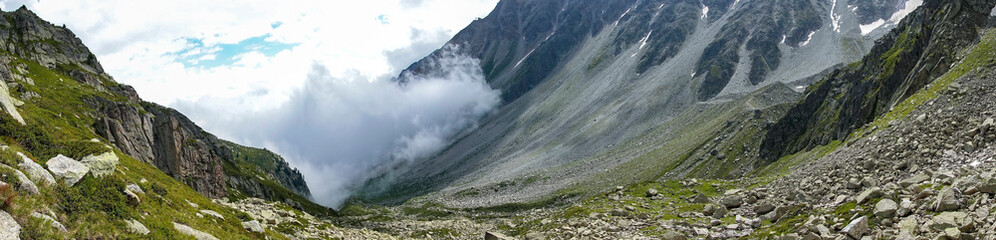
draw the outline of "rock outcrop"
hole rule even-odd
[[[82,163],[60,154],[47,161],[46,164],[48,168],[53,174],[56,179],[67,186],[72,186],[86,175],[89,171],[89,167]]]
[[[21,227],[12,216],[5,211],[0,210],[0,240],[19,240],[19,238]]]
[[[219,239],[210,234],[197,230],[186,225],[174,222],[173,225],[175,230],[181,233],[192,237],[198,240],[217,240]]]
[[[119,160],[117,156],[114,152],[108,152],[98,155],[91,155],[84,157],[81,161],[82,163],[87,165],[93,175],[97,177],[101,177],[113,174]]]
[[[241,172],[241,169],[227,170],[223,166],[242,167],[247,165],[234,163],[238,161],[245,161],[262,166],[264,164],[270,167],[259,169],[280,185],[305,198],[310,197],[310,192],[299,171],[292,168],[279,156],[270,152],[253,155],[266,157],[264,163],[253,162],[234,155],[240,153],[239,149],[251,149],[240,145],[221,140],[206,132],[183,115],[175,110],[139,100],[128,100],[131,102],[116,102],[104,99],[95,99],[92,104],[104,115],[95,122],[94,129],[124,153],[155,166],[164,172],[185,183],[204,195],[214,198],[227,196],[227,186],[254,197],[281,200],[278,194],[273,194],[269,186],[263,186],[256,177],[229,176],[231,171]],[[138,97],[131,88],[117,88],[121,95]]]
[[[51,173],[39,164],[35,162],[26,156],[22,153],[18,152],[17,155],[21,158],[22,162],[18,164],[18,167],[33,181],[43,186],[48,187],[56,184],[55,180]]]

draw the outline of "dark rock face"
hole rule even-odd
[[[788,112],[786,116],[771,127],[762,144],[761,157],[772,162],[782,156],[845,138],[851,132],[887,112],[894,106],[907,98],[947,71],[956,60],[956,50],[967,46],[976,40],[980,29],[996,1],[934,1],[925,1],[923,6],[905,18],[898,27],[878,41],[875,47],[862,61],[835,72],[813,86],[802,101]]]
[[[560,61],[569,57],[577,46],[588,37],[598,33],[606,25],[618,20],[636,0],[614,1],[576,1],[562,0],[550,1],[508,0],[499,2],[495,9],[486,18],[477,20],[458,33],[449,43],[461,46],[460,52],[481,60],[482,70],[492,86],[502,89],[504,101],[509,102],[523,95],[542,81],[559,65]],[[431,59],[442,55],[441,50],[410,66],[402,75],[431,73]]]
[[[98,110],[105,115],[97,121],[94,127],[98,134],[106,138],[125,153],[140,160],[154,165],[162,171],[188,185],[205,196],[217,198],[226,196],[225,179],[221,164],[222,160],[231,158],[231,152],[221,144],[219,140],[205,132],[184,116],[174,110],[150,103],[143,103],[141,107],[126,103],[120,103],[104,100]]]
[[[36,61],[49,68],[55,68],[61,65],[67,65],[74,64],[90,72],[98,74],[104,74],[104,70],[96,58],[82,42],[68,28],[55,26],[42,20],[32,12],[23,7],[13,12],[4,12],[2,16],[11,21],[0,21],[0,48],[22,58]],[[60,44],[48,44],[53,41]]]
[[[749,58],[751,65],[748,75],[750,83],[755,85],[761,83],[769,73],[780,66],[781,56],[781,51],[778,46],[784,37],[784,43],[790,46],[799,46],[801,42],[806,41],[810,33],[822,28],[822,20],[816,5],[803,1],[753,1],[745,3],[745,11],[740,11],[731,17],[738,20],[727,23],[714,41],[707,48],[698,62],[695,75],[705,76],[698,89],[698,99],[704,101],[716,96],[724,89],[734,75],[737,65],[742,57]],[[746,56],[740,56],[741,46],[750,53]]]

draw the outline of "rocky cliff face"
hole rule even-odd
[[[181,114],[174,110],[145,102],[142,107],[127,106],[123,107],[119,104],[110,108],[106,117],[100,118],[94,129],[113,144],[122,146],[124,152],[153,165],[170,175],[185,183],[206,196],[217,198],[225,196],[227,191],[221,161],[231,158],[231,152],[227,149],[214,137],[206,133]]]
[[[230,188],[245,192],[252,196],[266,197],[263,188],[252,188],[238,182],[228,182],[223,165],[227,162],[239,161],[234,158],[232,147],[203,130],[179,112],[156,104],[142,101],[132,87],[116,83],[105,72],[95,57],[70,30],[46,22],[24,7],[12,12],[4,12],[0,25],[0,50],[27,61],[32,61],[91,88],[108,97],[92,97],[81,99],[78,116],[82,114],[95,120],[90,127],[94,133],[106,139],[124,153],[154,166],[206,196],[216,198],[227,196]],[[39,100],[44,97],[20,84],[34,85],[33,80],[27,74],[30,67],[28,63],[12,63],[8,60],[4,65],[11,64],[15,67],[0,69],[1,76],[12,81],[9,85],[12,94],[24,101]],[[310,193],[299,172],[291,168],[278,157],[273,160],[276,167],[263,176],[272,176],[279,184],[264,188],[285,187],[297,195],[308,197]],[[289,195],[278,197],[271,195],[280,202]],[[296,198],[296,202],[307,202],[306,198]],[[260,181],[253,178],[247,181]]]
[[[926,1],[922,7],[905,18],[900,27],[895,29],[878,41],[878,45],[862,61],[830,74],[827,78],[811,87],[805,98],[788,112],[786,116],[773,125],[762,143],[761,156],[771,162],[782,156],[844,139],[853,131],[890,111],[898,104],[949,70],[959,58],[957,50],[968,46],[977,40],[995,1],[975,1]]]

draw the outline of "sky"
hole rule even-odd
[[[178,109],[199,125],[219,137],[277,152],[303,173],[317,202],[330,206],[339,206],[359,184],[378,173],[370,173],[378,167],[423,159],[450,143],[455,136],[477,126],[477,121],[498,107],[500,94],[485,83],[477,60],[450,52],[434,63],[442,73],[433,78],[414,77],[419,81],[402,87],[390,82],[401,70],[437,49],[474,19],[486,16],[496,6],[497,0],[376,0],[354,1],[204,1],[184,0],[162,1],[111,0],[99,1],[37,0],[0,1],[0,9],[10,11],[24,5],[44,19],[56,25],[66,25],[89,47],[109,74],[118,82],[134,86],[142,99]]]

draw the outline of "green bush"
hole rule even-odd
[[[61,211],[72,217],[96,211],[105,213],[109,216],[116,219],[121,219],[129,215],[131,209],[127,204],[127,198],[122,192],[125,187],[124,181],[113,177],[109,177],[98,179],[89,174],[71,187],[67,187],[61,191],[59,207]]]
[[[18,144],[28,152],[32,153],[40,160],[46,160],[60,154],[76,159],[80,159],[88,155],[94,154],[98,154],[108,151],[102,144],[88,141],[89,140],[65,140],[55,139],[38,124],[34,124],[22,125],[7,114],[0,114],[0,136],[7,138],[8,142],[13,142]]]
[[[164,188],[164,187],[157,183],[152,183],[149,188],[150,188],[151,192],[152,192],[164,197],[168,194],[168,190]]]

